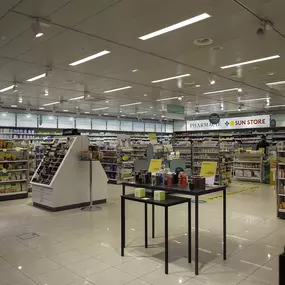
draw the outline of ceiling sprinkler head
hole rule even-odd
[[[36,22],[35,22],[31,24],[31,28],[34,33],[36,38],[38,38],[42,36],[43,36],[43,32],[41,30],[41,26],[39,21],[37,18]]]

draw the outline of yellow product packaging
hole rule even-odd
[[[154,200],[160,201],[164,201],[166,197],[165,192],[166,191],[154,191]]]
[[[135,188],[135,197],[140,198],[144,198],[145,196],[145,189],[143,188]]]

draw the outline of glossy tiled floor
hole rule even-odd
[[[156,208],[156,221],[157,239],[149,239],[150,248],[144,250],[143,221],[143,205],[127,201],[127,255],[122,259],[119,254],[120,240],[120,186],[109,185],[108,194],[108,203],[99,211],[90,213],[77,210],[52,213],[32,207],[30,199],[0,203],[0,284],[29,285],[35,284],[44,285],[63,285],[67,284],[78,285],[88,284],[107,285],[120,285],[124,284],[135,285],[174,285],[178,284],[191,285],[236,285],[278,285],[278,255],[282,252],[285,241],[285,221],[276,218],[276,198],[273,189],[265,185],[242,183],[235,183],[228,189],[233,194],[228,196],[228,260],[223,262],[221,255],[222,199],[207,199],[206,203],[200,204],[200,275],[195,277],[192,265],[187,263],[186,205],[172,207],[169,212],[170,237],[170,273],[167,277],[164,273],[163,224],[163,209]],[[34,232],[39,236],[28,239],[22,239],[18,236]]]

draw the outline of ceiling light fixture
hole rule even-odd
[[[103,51],[102,51],[98,53],[92,55],[79,60],[69,64],[71,66],[75,66],[86,62],[102,56],[110,53],[110,51],[105,50]]]
[[[14,88],[14,85],[13,85],[6,87],[0,90],[0,92],[4,92],[10,90]]]
[[[66,109],[61,110],[64,112],[68,112],[68,110]]]
[[[138,69],[132,69],[131,72],[135,73],[136,72],[140,70]]]
[[[214,76],[211,74],[209,74],[209,78],[208,79],[211,85],[215,84],[216,82]]]
[[[233,91],[238,91],[239,88],[230,88],[232,89],[219,90],[208,92],[202,93],[205,95],[213,94],[220,93],[228,92]]]
[[[126,115],[124,114],[119,115],[122,117],[126,117]]]
[[[142,104],[142,102],[135,102],[137,103],[132,103],[128,104],[120,105],[120,107],[125,107],[129,106],[138,105]]]
[[[147,111],[138,111],[137,114],[143,114],[147,113]]]
[[[241,106],[239,106],[238,109],[239,113],[241,110]]]
[[[180,75],[172,77],[165,78],[157,80],[151,81],[151,83],[155,83],[167,81],[180,78],[191,76],[191,74],[182,74],[184,75]]]
[[[242,88],[238,88],[237,90],[240,94],[242,92]]]
[[[18,85],[15,83],[13,87],[13,91],[14,93],[18,92]]]
[[[44,110],[44,107],[39,107],[40,110]]]
[[[90,114],[91,113],[87,111],[83,112],[86,114]]]
[[[267,98],[266,103],[266,107],[270,106],[270,98]]]
[[[107,100],[104,102],[108,104],[110,102]]]
[[[172,25],[156,31],[145,35],[138,38],[142,40],[147,40],[154,37],[161,35],[186,26],[203,20],[208,18],[211,17],[209,14],[205,13],[199,15],[183,21]]]
[[[106,116],[109,114],[107,113],[102,114]]]
[[[221,111],[225,110],[224,109],[224,104],[225,103],[221,102],[220,107]]]
[[[178,99],[178,97],[168,97],[170,98],[165,98],[155,100],[157,101],[157,102],[171,100]]]
[[[143,95],[146,97],[149,95],[145,94]]]
[[[31,82],[32,82],[45,77],[46,75],[46,73],[42,73],[44,74],[41,74],[37,76],[31,78],[26,81]]]
[[[270,99],[270,97],[266,97],[262,98],[250,99],[243,100],[239,100],[239,102],[246,102],[257,101],[261,101]]]
[[[285,105],[275,105],[271,106],[265,106],[268,108],[272,108],[285,107]]]
[[[31,28],[34,33],[36,38],[38,38],[42,36],[43,36],[43,31],[42,33],[40,23],[38,18],[36,21],[37,22],[35,22],[31,24]]]
[[[135,113],[130,113],[130,115],[135,115]]]
[[[61,102],[57,101],[55,102],[54,102],[43,104],[43,106],[49,106],[53,105],[58,104]]]
[[[108,107],[101,107],[103,108],[92,109],[92,111],[106,110],[110,108]]]
[[[22,96],[19,96],[18,101],[20,103],[24,102],[23,101],[23,100]]]
[[[210,106],[220,105],[220,103],[213,103],[213,104],[199,105],[197,106],[201,107],[205,107]]]
[[[201,86],[198,84],[196,84],[195,87],[197,87],[197,88]]]
[[[85,96],[81,96],[77,97],[71,98],[68,100],[72,101],[84,99]]]
[[[177,99],[181,101],[183,98],[183,96],[178,96],[178,98]]]
[[[126,87],[116,88],[118,89],[113,89],[105,91],[103,92],[105,93],[109,93],[123,90],[132,88],[132,86],[124,86]]]
[[[11,105],[12,108],[17,108],[17,105]]]
[[[247,61],[238,63],[225,66],[222,66],[219,68],[224,69],[235,67],[238,67],[243,65],[247,65],[253,63],[265,61],[279,58],[281,57],[278,55],[273,55],[275,56],[271,56],[267,57],[254,60]]]
[[[266,83],[266,85],[271,86],[277,85],[281,85],[285,84],[285,81],[276,81],[278,82],[274,82]]]

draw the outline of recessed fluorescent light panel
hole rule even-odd
[[[101,107],[103,108],[92,109],[92,111],[106,110],[110,108],[108,107]]]
[[[243,62],[238,63],[230,65],[225,66],[221,66],[221,69],[225,69],[234,67],[238,67],[244,65],[246,65],[259,62],[275,59],[280,58],[280,56],[278,55],[273,55],[275,56],[271,56],[267,57],[254,60]]]
[[[32,78],[31,78],[26,81],[31,82],[32,82],[42,78],[46,76],[46,73],[42,73],[44,74],[41,74]]]
[[[265,84],[269,86],[280,85],[285,84],[285,81],[280,81],[276,82],[267,83]]]
[[[68,100],[72,101],[75,100],[79,100],[84,98],[84,96],[81,96],[77,97],[71,98]]]
[[[191,74],[182,74],[184,75],[180,75],[172,77],[161,79],[152,81],[152,83],[155,83],[167,81],[180,78],[191,76]]]
[[[205,13],[199,15],[183,21],[172,25],[156,31],[145,35],[138,38],[142,40],[147,40],[154,37],[170,32],[194,23],[201,21],[210,17],[211,17],[209,14]]]
[[[39,107],[40,110],[44,110],[44,107]]]
[[[0,90],[0,92],[4,92],[10,90],[14,88],[14,85],[10,85],[12,86],[9,86]]]
[[[61,111],[65,112],[69,112],[68,111],[67,109],[65,109]]]
[[[137,114],[143,114],[147,113],[147,111],[138,111]]]
[[[118,89],[113,89],[105,91],[103,92],[105,93],[109,93],[123,90],[132,88],[132,86],[124,86],[126,87],[116,88]]]
[[[142,104],[142,102],[135,102],[137,103],[132,103],[128,104],[120,105],[120,107],[125,107],[129,106],[138,105]]]
[[[94,59],[110,53],[110,51],[105,50],[100,52],[87,57],[79,60],[75,62],[69,64],[69,65],[74,66],[81,64]]]
[[[178,97],[168,97],[170,98],[165,98],[155,100],[157,101],[157,102],[171,100],[178,99]]]
[[[230,88],[232,89],[219,90],[208,92],[203,93],[204,95],[215,94],[227,92],[233,91],[237,91],[240,89],[238,88]]]
[[[196,106],[198,107],[204,107],[211,106],[220,105],[220,103],[213,103],[213,104],[199,105]]]
[[[43,104],[43,106],[48,106],[53,105],[61,103],[57,101],[58,102],[55,102]]]
[[[285,105],[275,105],[273,106],[266,106],[266,108],[274,108],[281,107],[285,107]]]
[[[11,105],[12,108],[17,108],[17,105]]]
[[[261,101],[271,99],[270,97],[267,97],[263,98],[259,98],[253,99],[239,100],[239,102],[246,102],[257,101]]]

